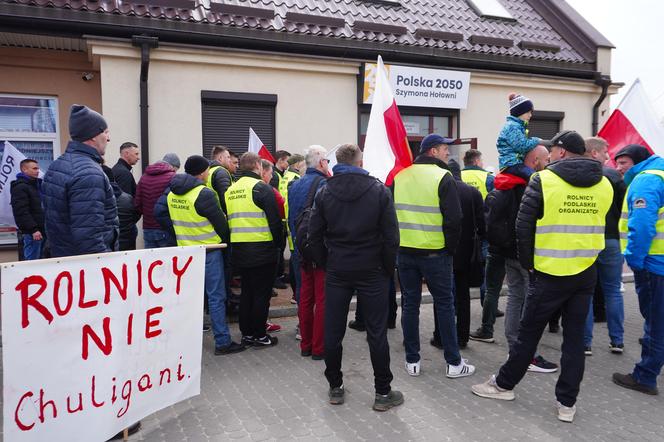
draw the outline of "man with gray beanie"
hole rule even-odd
[[[43,187],[45,214],[45,226],[50,243],[52,256],[57,257],[84,254],[109,252],[117,249],[119,223],[115,197],[108,179],[101,168],[102,158],[110,139],[107,124],[102,115],[82,105],[73,105],[70,112],[69,129],[71,139],[64,154],[51,164],[44,178]]]

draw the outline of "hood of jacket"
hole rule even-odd
[[[520,186],[524,186],[528,183],[526,180],[518,176],[506,173],[500,173],[495,177],[494,184],[495,189],[502,190],[509,190],[515,187]]]
[[[571,185],[578,187],[589,187],[597,184],[603,179],[603,171],[601,163],[593,159],[582,157],[577,157],[556,161],[546,167]]]
[[[377,182],[376,178],[369,175],[368,171],[358,167],[345,164],[338,164],[333,167],[334,176],[327,181],[328,192],[336,198],[342,201],[348,202],[357,200],[363,195]]]
[[[656,169],[657,170],[664,170],[664,158],[656,155],[652,155],[652,156],[645,160],[635,165],[631,168],[625,173],[624,178],[625,183],[629,186],[634,178],[640,173],[646,170]]]
[[[172,168],[169,164],[165,162],[159,161],[148,166],[144,172],[148,175],[160,175],[173,172]]]
[[[182,195],[190,191],[194,188],[205,183],[189,174],[176,174],[171,180],[170,185],[170,189],[174,194],[178,195]]]

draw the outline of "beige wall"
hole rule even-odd
[[[83,104],[97,110],[101,109],[101,92],[99,72],[95,70],[86,53],[49,50],[14,48],[4,48],[0,49],[0,93],[40,95],[54,96],[58,98],[59,110],[60,147],[63,152],[69,139],[68,124],[69,109],[72,104]],[[90,72],[94,74],[92,81],[84,81],[81,76],[85,72]]]
[[[202,153],[201,90],[274,94],[278,96],[276,115],[276,131],[277,147],[300,153],[310,144],[321,144],[329,149],[342,142],[355,142],[357,137],[357,114],[356,77],[359,67],[358,63],[232,52],[164,47],[152,51],[149,74],[150,162],[158,161],[165,153],[176,152],[184,160],[187,156]],[[117,147],[124,141],[140,141],[139,90],[140,55],[138,50],[125,45],[102,42],[90,42],[91,52],[101,69],[104,116],[108,119],[112,142],[105,158],[111,165],[118,157]],[[140,177],[139,168],[134,168],[135,177]]]

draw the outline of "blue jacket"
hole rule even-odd
[[[295,223],[298,216],[304,209],[304,208],[308,194],[314,181],[317,177],[321,177],[325,178],[318,183],[318,190],[326,184],[327,178],[323,173],[314,168],[308,167],[304,176],[297,180],[293,181],[288,190],[288,224],[291,236],[294,242],[296,232]]]
[[[80,142],[70,141],[64,154],[51,164],[44,178],[42,188],[45,213],[45,226],[53,257],[108,252],[115,250],[119,233],[119,223],[115,196],[108,179],[101,168],[102,158],[95,149]]]
[[[664,180],[658,176],[651,174],[641,174],[646,170],[664,170],[664,158],[654,155],[634,166],[624,175],[625,182],[628,186],[626,198],[628,207],[628,242],[625,254],[625,258],[629,266],[634,270],[646,270],[664,277],[664,255],[647,255],[656,232],[655,227],[658,217],[658,210],[664,206]],[[635,200],[639,200],[638,208],[633,205]]]
[[[509,115],[497,139],[497,147],[499,155],[499,169],[502,170],[506,168],[523,162],[526,154],[536,146],[541,143],[541,139],[536,137],[528,138],[526,132],[526,123],[522,120],[516,117]]]

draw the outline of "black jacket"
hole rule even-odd
[[[518,258],[523,268],[529,270],[534,268],[534,254],[535,232],[537,220],[543,217],[543,198],[541,182],[538,174],[533,174],[522,198],[516,222],[516,231]],[[579,187],[588,187],[598,184],[603,178],[602,164],[590,158],[578,157],[557,161],[546,167],[571,185]]]
[[[248,268],[261,266],[277,262],[281,249],[282,242],[284,241],[283,224],[277,205],[276,199],[272,189],[269,185],[261,181],[261,177],[254,173],[243,171],[240,177],[245,176],[251,177],[260,180],[254,187],[252,194],[253,202],[265,212],[273,239],[272,241],[260,242],[244,242],[232,244],[232,261],[233,267],[242,268]]]
[[[452,167],[451,161],[449,167],[456,182],[457,192],[461,208],[462,215],[461,230],[459,237],[459,241],[454,256],[454,269],[468,270],[470,266],[475,244],[474,243],[475,233],[483,240],[485,236],[485,222],[483,212],[483,202],[481,193],[475,188],[464,183],[461,179],[461,175],[458,166]]]
[[[314,260],[317,265],[326,267],[328,271],[363,271],[381,269],[391,275],[394,271],[399,241],[399,233],[394,205],[389,191],[382,183],[359,168],[339,163],[334,169],[334,176],[327,181],[327,185],[317,193],[312,210],[309,227],[309,239]]]
[[[523,178],[505,173],[500,173],[495,178],[494,184],[496,188],[487,195],[484,204],[487,229],[487,236],[489,247],[489,253],[517,260],[517,249],[515,225],[522,197],[526,187],[527,183]]]
[[[116,164],[112,167],[112,171],[116,181],[122,190],[127,193],[134,197],[136,193],[136,182],[131,172],[132,167],[124,160],[121,157]]]
[[[224,213],[227,214],[226,204],[224,196],[227,189],[232,185],[233,181],[232,177],[229,171],[219,163],[217,161],[213,161],[210,163],[210,167],[221,166],[213,172],[211,179],[212,188],[214,189],[218,196],[221,207]]]
[[[119,235],[120,241],[127,240],[133,240],[134,238],[133,228],[141,216],[134,207],[133,201],[133,197],[129,194],[123,191],[116,182],[111,182],[111,186],[113,189],[116,200],[119,221],[120,225],[119,230]]]
[[[457,184],[452,174],[448,174],[440,181],[438,189],[440,210],[443,215],[443,231],[445,239],[445,250],[450,254],[454,254],[458,245],[461,233],[461,225],[463,216],[457,190]],[[444,169],[449,170],[449,168],[443,161],[430,157],[421,155],[415,159],[414,164],[434,164]],[[428,254],[436,251],[428,250],[400,247],[399,252],[413,254]]]
[[[284,172],[280,171],[276,166],[273,169],[273,174],[270,183],[271,186],[277,189],[279,189],[279,184],[281,177],[283,177]]]
[[[172,191],[175,195],[182,195],[188,192],[198,185],[205,185],[202,181],[188,174],[176,174],[155,205],[154,214],[156,219],[163,229],[171,233],[176,238],[169,212],[167,198],[168,194]],[[205,187],[200,193],[194,204],[194,207],[198,215],[208,219],[216,232],[224,243],[229,243],[230,239],[230,235],[227,221],[217,202],[217,197],[211,189]]]
[[[11,182],[10,188],[12,212],[19,231],[24,234],[31,234],[38,231],[44,234],[44,212],[42,207],[39,187],[42,179],[29,177],[19,172],[15,181]]]
[[[603,169],[603,174],[610,182],[613,188],[614,194],[612,205],[606,217],[606,226],[605,239],[619,239],[618,223],[619,221],[622,208],[622,205],[626,190],[626,185],[622,177],[619,172],[612,168],[604,166]]]

